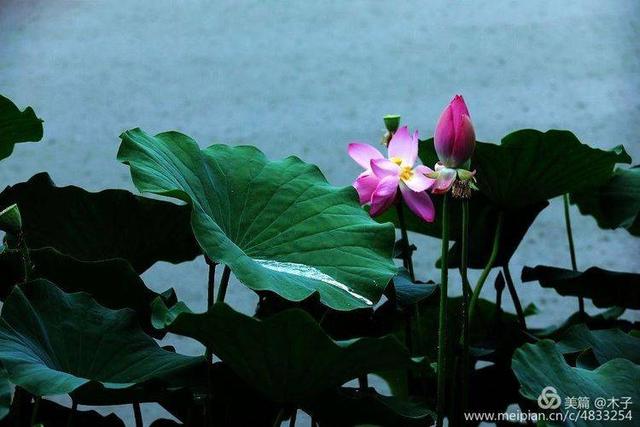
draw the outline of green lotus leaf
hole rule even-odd
[[[534,204],[548,200],[566,193],[574,193],[599,187],[609,179],[616,163],[630,163],[631,159],[621,145],[609,151],[592,148],[580,142],[572,132],[560,130],[551,130],[544,132],[525,128],[503,137],[501,145],[478,143],[472,165],[477,171],[477,178],[480,191],[497,206],[505,210],[513,209]]]
[[[20,111],[18,107],[10,100],[0,94],[0,161],[12,154],[15,143],[30,142],[36,142],[42,139],[43,131],[42,120],[37,117],[31,107],[27,107],[24,111]]]
[[[84,261],[95,261],[116,258],[126,259],[139,274],[158,261],[166,261],[176,263],[191,260],[201,253],[192,235],[189,224],[189,207],[135,196],[125,190],[109,190],[93,193],[74,186],[56,187],[45,172],[32,177],[29,181],[6,188],[0,195],[0,208],[14,204],[18,205],[22,218],[22,227],[27,246],[32,249],[52,247],[62,253]]]
[[[640,323],[619,318],[625,313],[625,309],[620,307],[613,307],[591,316],[587,313],[575,312],[561,323],[557,325],[552,325],[542,328],[533,328],[528,330],[537,337],[551,339],[557,341],[561,339],[568,330],[575,325],[583,323],[592,330],[607,329],[613,328],[628,332],[636,329],[640,329]]]
[[[151,136],[138,129],[123,133],[118,159],[131,166],[132,179],[139,190],[178,198],[192,204],[191,224],[198,242],[211,259],[228,265],[239,280],[251,289],[272,291],[289,300],[300,301],[317,292],[324,304],[340,311],[375,305],[396,270],[392,260],[394,230],[390,224],[381,225],[370,219],[358,203],[355,191],[352,187],[338,188],[330,186],[318,168],[293,157],[271,162],[256,147],[215,145],[203,150],[189,137],[174,131]]]
[[[0,368],[0,420],[4,419],[8,414],[11,406],[13,393],[11,385],[8,379],[8,373],[4,368]]]
[[[482,212],[482,205],[488,203],[495,209],[507,212],[542,203],[565,193],[575,193],[600,187],[609,180],[617,163],[630,163],[631,159],[622,146],[618,146],[608,151],[593,148],[581,143],[572,132],[560,130],[550,130],[546,132],[523,128],[504,137],[500,144],[477,142],[471,168],[475,169],[481,196],[486,196],[486,201],[475,192],[471,200],[471,210],[477,202],[477,210]],[[419,142],[419,156],[422,162],[431,168],[438,161],[433,144],[433,138]],[[441,228],[436,219],[436,223],[420,225],[416,231],[439,237]],[[451,233],[455,241],[459,235],[460,225],[453,224]],[[452,217],[459,218],[460,214],[453,213]]]
[[[477,142],[471,169],[476,169],[480,191],[474,193],[470,203],[470,239],[469,268],[484,268],[491,250],[496,219],[500,211],[503,215],[503,230],[499,244],[499,252],[494,266],[506,265],[539,213],[548,205],[548,200],[563,194],[591,190],[604,184],[611,177],[615,163],[629,163],[631,159],[621,146],[608,151],[593,148],[581,143],[571,132],[554,130],[543,132],[525,129],[506,135],[500,144]],[[404,209],[407,226],[409,230],[440,238],[442,227],[439,214],[433,223],[422,222],[408,209]],[[423,164],[432,167],[438,161],[432,138],[419,142],[419,156]],[[450,238],[456,242],[461,238],[461,203],[454,201],[451,205]],[[459,244],[452,247],[449,263],[451,269],[459,266]],[[399,226],[396,210],[390,210],[378,219],[382,222],[390,221]],[[437,212],[441,211],[441,196],[432,196]]]
[[[608,182],[594,191],[571,194],[571,202],[577,205],[582,214],[594,216],[600,228],[607,229],[625,228],[631,235],[640,236],[640,165],[627,169],[618,168]]]
[[[51,248],[28,251],[33,268],[30,279],[46,279],[51,282],[67,293],[80,292],[87,292],[101,305],[113,310],[129,308],[135,311],[139,321],[145,332],[156,337],[160,338],[164,335],[151,325],[151,303],[157,298],[164,297],[146,287],[145,283],[133,269],[128,262],[122,259],[114,259],[102,261],[80,261],[72,257],[62,254]],[[14,250],[8,250],[0,254],[0,299],[5,300],[14,286],[24,281],[24,262],[21,252]],[[174,304],[176,300],[175,295],[168,295],[168,304]]]
[[[411,306],[420,302],[427,298],[431,297],[435,292],[439,290],[439,285],[434,283],[413,283],[408,273],[405,269],[401,269],[399,273],[393,278],[393,288],[394,292],[388,296],[393,299],[401,306]]]
[[[202,357],[188,357],[164,350],[140,329],[132,310],[111,310],[99,305],[86,293],[67,294],[49,282],[41,279],[16,287],[5,301],[0,318],[0,361],[7,371],[11,382],[38,396],[74,393],[82,404],[85,389],[92,402],[97,402],[101,393],[109,395],[110,390],[128,392],[127,400],[131,398],[135,391],[153,383],[169,386],[178,386],[199,374],[203,364]]]
[[[525,398],[536,401],[545,387],[554,387],[561,400],[570,397],[587,397],[592,404],[598,398],[610,399],[612,396],[617,398],[630,397],[632,402],[637,402],[640,398],[640,390],[637,386],[640,382],[640,367],[627,359],[617,359],[611,360],[594,370],[589,370],[570,366],[565,360],[561,352],[552,340],[542,340],[535,344],[526,344],[517,350],[513,356],[512,365],[513,370],[521,385],[520,392]],[[600,426],[611,425],[604,421],[590,420],[576,423],[568,420],[567,425],[577,425]],[[562,402],[557,411],[565,411]]]
[[[161,297],[157,297],[151,304],[151,322],[154,328],[159,330],[163,330],[168,326],[175,321],[179,314],[186,313],[191,313],[191,311],[185,303],[181,301],[174,304],[169,303],[167,307],[167,301]]]
[[[579,324],[574,326],[564,333],[561,340],[557,344],[558,349],[563,353],[580,352],[590,349],[598,364],[603,364],[611,360],[618,358],[623,358],[629,360],[634,363],[640,365],[640,338],[634,336],[617,329],[590,330],[583,324]]]
[[[538,281],[542,287],[555,289],[562,296],[580,296],[591,299],[595,306],[602,308],[615,306],[633,309],[640,309],[640,274],[613,271],[592,267],[583,272],[547,266],[537,266],[533,268],[525,266],[522,271],[522,282]]]
[[[346,341],[334,341],[324,332],[316,321],[305,311],[297,309],[286,310],[264,320],[258,320],[239,313],[222,303],[217,303],[205,314],[181,313],[168,327],[168,331],[196,339],[208,347],[244,381],[275,402],[300,402],[364,374],[376,371],[407,367],[413,364],[406,348],[393,336],[378,338],[363,338]]]

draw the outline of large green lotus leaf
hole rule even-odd
[[[541,204],[559,195],[597,188],[607,182],[611,176],[616,163],[630,163],[631,159],[621,145],[609,151],[592,148],[582,143],[569,131],[551,130],[544,132],[524,128],[505,136],[500,144],[477,142],[471,168],[475,169],[480,191],[475,192],[470,202],[471,222],[478,215],[486,214],[490,209],[504,211],[506,216],[512,215],[517,218],[526,213],[529,206]],[[425,223],[407,211],[407,225],[410,230],[440,238],[442,228],[437,215],[435,223]],[[432,168],[438,160],[432,138],[419,142],[419,156],[423,164]],[[450,237],[454,240],[459,240],[461,225],[455,218],[461,218],[460,203],[451,203]],[[390,220],[395,219],[395,212],[389,211],[388,215],[381,218]],[[432,196],[438,209],[441,197]]]
[[[604,270],[597,267],[592,267],[583,272],[547,266],[537,266],[533,268],[525,266],[522,271],[522,282],[537,281],[544,287],[554,289],[562,296],[580,296],[591,299],[596,307],[602,308],[615,306],[633,309],[640,309],[640,274]]]
[[[18,107],[10,100],[0,94],[0,161],[12,154],[15,143],[30,142],[36,142],[42,139],[43,131],[42,120],[37,117],[31,107],[27,107],[24,111],[20,111]]]
[[[162,201],[140,197],[123,190],[109,190],[93,193],[74,186],[56,187],[46,173],[39,173],[26,182],[7,187],[0,195],[0,208],[16,203],[20,210],[24,235],[28,247],[32,249],[52,247],[62,253],[84,261],[92,261],[119,258],[128,260],[137,272],[143,272],[159,260],[177,263],[193,259],[201,253],[189,226],[189,208]]]
[[[630,397],[632,402],[638,402],[640,398],[640,367],[626,359],[614,359],[593,370],[587,370],[570,366],[565,360],[562,354],[553,341],[549,340],[542,340],[535,344],[526,344],[515,352],[512,362],[512,368],[521,385],[520,393],[528,399],[536,401],[544,388],[550,386],[555,388],[562,400],[568,397],[588,397],[592,405],[596,398]],[[568,421],[566,425],[582,425],[595,426],[608,425],[605,421],[593,421],[574,423]],[[564,410],[564,405],[558,409]]]
[[[210,258],[228,265],[239,280],[251,289],[272,291],[290,300],[299,301],[319,292],[322,303],[340,311],[370,306],[378,301],[385,287],[396,271],[392,258],[394,232],[391,224],[381,225],[372,220],[358,204],[355,191],[352,187],[338,188],[330,186],[318,168],[293,157],[271,162],[256,147],[215,145],[203,150],[189,137],[174,131],[151,136],[138,129],[124,132],[118,158],[130,166],[133,180],[140,191],[176,197],[192,204],[192,229],[201,246]]]
[[[155,341],[140,329],[132,310],[111,310],[99,305],[86,293],[67,294],[46,280],[37,280],[16,287],[5,301],[0,318],[0,361],[8,372],[11,382],[38,396],[74,393],[82,403],[83,389],[88,389],[94,402],[102,390],[107,396],[110,391],[131,391],[151,383],[177,386],[199,374],[199,370],[203,367],[203,358],[184,356],[161,349]]]
[[[47,279],[66,292],[87,292],[101,305],[114,310],[126,308],[132,309],[137,313],[138,319],[145,332],[160,338],[164,335],[151,325],[151,304],[153,300],[161,295],[147,288],[140,276],[134,271],[128,262],[122,259],[114,259],[102,261],[80,261],[72,257],[62,254],[51,248],[29,251],[31,261],[33,268],[30,279]],[[0,254],[0,299],[4,300],[9,294],[14,286],[24,281],[24,265],[21,253],[15,250],[8,250]],[[176,297],[169,292],[169,304],[173,304]]]
[[[640,365],[640,338],[626,333],[618,329],[590,330],[583,324],[579,324],[574,326],[567,331],[557,345],[558,349],[563,353],[576,352],[581,352],[587,350],[591,350],[597,362],[601,364],[617,358],[623,358]]]
[[[631,159],[621,145],[609,151],[592,148],[580,142],[572,132],[559,130],[551,130],[544,132],[525,128],[503,137],[501,145],[478,143],[472,165],[477,171],[477,179],[481,192],[500,208],[507,210],[539,203],[563,194],[578,192],[599,187],[609,179],[616,163],[630,163]]]
[[[222,303],[217,303],[205,314],[181,313],[168,327],[168,331],[196,339],[207,346],[241,378],[273,401],[280,402],[300,402],[366,373],[408,367],[413,363],[406,348],[393,336],[378,338],[363,338],[346,341],[334,341],[324,332],[316,321],[306,312],[298,309],[286,310],[264,320],[258,320],[239,313]]]
[[[483,268],[491,250],[496,219],[499,211],[503,212],[504,218],[503,229],[496,266],[504,265],[511,257],[536,217],[548,204],[547,200],[563,194],[588,190],[599,187],[609,179],[616,163],[629,163],[631,159],[621,146],[609,151],[595,149],[580,143],[572,132],[553,130],[544,132],[524,129],[505,136],[500,144],[477,142],[471,167],[477,171],[477,178],[480,191],[474,193],[470,203],[470,240],[469,267],[474,268]],[[408,230],[440,238],[442,228],[439,214],[433,224],[421,221],[407,209],[404,209]],[[454,200],[450,205],[450,239],[457,241],[461,238],[461,212],[460,203]],[[423,164],[432,167],[438,161],[433,144],[433,138],[419,142],[419,156]],[[449,267],[457,267],[459,263],[459,246],[453,246]],[[399,227],[396,211],[390,210],[378,220],[391,221]],[[432,196],[437,212],[441,211],[441,196]]]
[[[608,182],[596,190],[571,194],[571,202],[577,205],[582,214],[593,216],[601,228],[608,229],[624,228],[634,236],[640,236],[640,165],[627,169],[618,168]]]

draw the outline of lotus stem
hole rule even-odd
[[[289,427],[295,427],[297,415],[297,408],[294,408],[291,417],[289,424]]]
[[[569,196],[566,192],[563,196],[564,208],[565,223],[570,255],[572,268],[575,271],[577,271],[577,264],[572,229],[570,213]],[[584,300],[582,296],[578,296],[579,308],[580,315],[584,318],[585,311],[584,306]]]
[[[30,255],[29,249],[25,240],[22,232],[20,232],[18,236],[18,246],[23,261],[24,271],[24,281],[25,283],[30,280],[33,273],[33,265],[31,260]]]
[[[420,314],[418,305],[414,303],[412,313],[407,311],[405,316],[406,328],[405,330],[407,347],[412,355],[422,345],[422,341],[420,323]],[[415,276],[407,229],[404,214],[404,210],[402,200],[399,200],[396,204],[397,213],[403,246],[403,265],[408,271],[412,282],[415,282]],[[417,341],[417,347],[413,341],[412,317],[413,315],[413,325],[416,325],[415,329]],[[409,389],[411,389],[412,379],[410,371],[407,371],[407,378]]]
[[[67,427],[72,427],[75,414],[76,413],[78,404],[76,400],[72,398],[72,405],[69,416],[67,422]]]
[[[210,409],[210,403],[213,399],[210,376],[211,372],[211,365],[213,362],[213,354],[211,346],[207,344],[205,352],[205,358],[207,362],[207,376],[208,398],[206,409],[205,409],[207,425],[212,426],[212,415]],[[205,255],[206,262],[209,267],[208,278],[208,288],[207,309],[210,310],[214,304],[215,274],[217,263],[215,262]]]
[[[497,332],[499,335],[501,326],[502,318],[502,297],[505,286],[504,276],[500,279],[499,275],[495,283],[496,297],[495,309],[496,311],[495,315],[496,317],[496,326]]]
[[[441,272],[439,319],[438,353],[437,370],[437,426],[440,427],[443,425],[444,414],[446,405],[446,376],[445,372],[446,366],[446,341],[447,319],[448,285],[448,268],[449,234],[448,201],[448,195],[446,192],[443,197],[442,210],[442,237]]]
[[[30,424],[30,426],[35,426],[37,421],[38,412],[41,399],[41,397],[39,396],[35,396],[34,399],[34,403],[32,409]]]
[[[367,373],[358,377],[359,389],[360,387],[361,391],[366,391],[368,388],[369,386]]]
[[[231,271],[229,267],[225,265],[222,276],[220,286],[218,292],[217,298],[217,302],[224,302],[227,290],[229,280]]]
[[[285,413],[285,409],[283,406],[279,411],[277,415],[276,414],[276,419],[274,420],[273,427],[278,427],[281,425],[284,418]]]
[[[503,267],[503,272],[510,295],[512,299],[521,328],[526,331],[527,329],[526,320],[521,303],[515,288],[512,276],[507,262]]]
[[[473,320],[478,299],[484,284],[494,264],[498,254],[503,222],[503,212],[499,212],[498,216],[491,254],[479,278],[473,293],[469,306],[469,318],[470,322]]]
[[[208,276],[208,290],[207,309],[210,310],[214,303],[215,278],[215,274],[217,263],[211,260],[209,257],[205,256],[206,263],[209,267]],[[209,345],[206,347],[205,356],[206,360],[210,363],[212,363],[212,351]]]
[[[403,266],[408,270],[410,277],[412,282],[415,282],[415,276],[410,246],[408,236],[404,215],[403,203],[400,199],[396,204],[398,219],[401,233],[402,243]]]
[[[215,278],[215,273],[217,264],[208,257],[205,257],[207,265],[209,266],[208,277],[208,295],[207,306],[209,310],[213,306],[214,302]]]
[[[469,355],[469,318],[467,314],[469,301],[469,292],[470,288],[467,274],[468,254],[469,203],[467,199],[462,199],[462,226],[460,267],[460,271],[462,282],[462,292],[463,296],[462,303],[462,334],[461,332],[463,354],[462,355],[461,379],[462,387],[462,402],[460,406],[459,416],[458,420],[462,421],[468,402],[468,377]]]
[[[143,427],[143,421],[141,412],[140,403],[139,402],[135,402],[132,404],[133,408],[134,415],[135,421],[135,426],[138,427]]]

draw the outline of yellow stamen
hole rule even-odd
[[[400,166],[402,162],[402,159],[397,157],[391,157],[389,160],[394,163]]]
[[[403,181],[406,181],[410,179],[413,175],[414,172],[413,171],[411,167],[406,166],[401,168],[400,177]]]

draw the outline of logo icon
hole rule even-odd
[[[551,386],[546,386],[541,392],[537,399],[538,404],[541,409],[558,409],[561,405],[561,398],[556,389]]]

